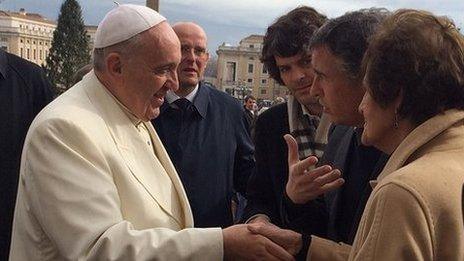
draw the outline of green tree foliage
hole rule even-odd
[[[52,44],[46,62],[45,69],[49,78],[57,88],[57,92],[61,92],[71,87],[74,73],[80,68],[90,62],[89,45],[89,41],[86,35],[86,31],[82,15],[82,10],[77,0],[65,0],[61,7],[56,30],[54,32]]]

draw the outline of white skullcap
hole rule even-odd
[[[145,6],[129,4],[123,4],[108,12],[100,23],[97,29],[95,37],[94,48],[104,48],[127,40],[136,35],[149,29],[166,20],[167,19],[154,10]]]

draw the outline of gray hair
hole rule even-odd
[[[358,11],[349,12],[337,18],[331,19],[321,27],[312,37],[309,46],[311,49],[318,46],[325,46],[334,55],[343,61],[343,70],[354,80],[360,80],[362,77],[361,67],[363,55],[367,49],[369,39],[375,32],[377,28],[389,14],[389,10],[382,8],[371,8],[369,9],[362,9]]]
[[[136,54],[141,48],[142,43],[142,39],[141,34],[137,34],[129,39],[120,43],[108,47],[102,48],[95,48],[93,51],[93,64],[94,70],[101,72],[105,70],[105,60],[110,53],[118,53],[125,57]]]

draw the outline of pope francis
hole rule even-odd
[[[19,188],[15,212],[10,260],[211,260],[251,258],[255,255],[266,259],[291,260],[292,256],[283,248],[264,237],[251,233],[245,224],[224,229],[216,228],[197,229],[193,227],[192,215],[186,195],[178,176],[165,150],[149,120],[157,116],[166,91],[178,89],[176,69],[180,61],[180,43],[172,29],[162,16],[147,7],[132,5],[120,5],[107,14],[97,29],[94,54],[94,70],[87,74],[84,79],[54,101],[37,116],[30,127],[23,150]]]

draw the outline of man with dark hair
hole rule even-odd
[[[181,61],[177,70],[179,77],[179,89],[175,91],[169,91],[166,96],[166,100],[160,110],[160,116],[152,121],[170,156],[182,181],[191,205],[196,227],[209,227],[213,226],[226,227],[233,224],[233,214],[231,210],[231,203],[234,192],[245,193],[246,184],[255,164],[253,155],[254,150],[248,130],[248,124],[245,118],[243,109],[239,101],[207,84],[201,81],[209,58],[207,50],[207,36],[203,29],[196,24],[188,22],[174,24],[173,28],[181,42],[182,56]]]
[[[255,115],[255,109],[254,111],[256,104],[256,99],[254,96],[250,95],[249,95],[245,97],[244,102],[244,106],[245,116],[249,126],[250,132],[251,133],[253,133],[254,128],[257,115]]]
[[[298,153],[300,160],[312,155],[321,156],[327,139],[328,121],[320,118],[322,109],[317,100],[310,94],[310,90],[314,76],[311,65],[311,58],[308,45],[313,33],[326,21],[326,17],[310,7],[303,6],[295,9],[275,21],[267,30],[264,40],[261,60],[273,79],[289,88],[291,94],[287,102],[272,107],[259,116],[255,130],[255,139],[257,168],[250,179],[247,192],[248,202],[243,220],[248,222],[269,221],[280,226],[291,228],[298,231],[306,231],[318,234],[322,234],[325,230],[324,225],[326,218],[324,211],[319,211],[320,216],[315,216],[310,220],[304,220],[292,222],[284,222],[281,218],[283,203],[286,197],[285,188],[288,178],[287,149],[283,136],[289,132],[297,139],[300,149]],[[327,182],[329,188],[340,185],[340,180],[332,172]],[[323,210],[323,202],[319,200],[320,206],[315,207]]]
[[[4,51],[0,49],[0,92],[1,116],[2,122],[0,130],[0,208],[2,212],[0,220],[0,260],[8,260],[8,255],[10,242],[13,217],[18,182],[20,159],[24,140],[29,126],[36,114],[53,99],[52,86],[39,66]]]
[[[340,188],[325,193],[324,198],[328,215],[322,226],[328,230],[321,234],[327,238],[337,242],[352,243],[367,200],[372,190],[369,184],[369,180],[375,179],[382,169],[388,157],[375,148],[362,145],[360,141],[364,121],[362,115],[357,111],[365,91],[362,85],[363,74],[361,68],[362,58],[368,46],[368,40],[386,16],[386,11],[382,9],[369,9],[349,13],[329,21],[320,28],[314,35],[309,45],[312,55],[312,65],[315,75],[311,90],[311,94],[318,97],[320,102],[324,107],[324,112],[336,126],[330,129],[328,144],[320,163],[332,166],[322,166],[312,171],[306,170],[310,164],[310,159],[298,161],[295,156],[297,146],[293,140],[287,138],[289,145],[289,181],[308,176],[312,176],[315,171],[327,172],[333,169],[338,169],[342,174],[344,185]],[[325,179],[317,177],[309,182],[296,181],[296,186],[287,186],[286,192],[288,196],[284,202],[284,220],[291,224],[301,220],[311,222],[320,212],[314,199],[316,195],[323,193]],[[314,235],[313,237],[303,237],[303,249],[309,247],[309,253],[314,258],[325,258],[331,261],[331,255],[337,255],[337,251],[332,251],[325,248],[327,241]],[[265,235],[270,236],[271,226],[261,228]],[[304,233],[316,234],[305,229]]]
[[[316,76],[311,90],[312,94],[318,96],[321,103],[324,107],[324,111],[330,118],[332,122],[340,126],[335,127],[332,132],[323,163],[327,163],[340,170],[345,181],[344,186],[340,189],[327,193],[326,198],[329,208],[329,216],[327,236],[330,240],[352,243],[358,224],[371,190],[368,181],[375,178],[382,169],[386,161],[386,156],[373,147],[366,147],[360,143],[360,138],[364,121],[362,116],[357,110],[365,91],[362,85],[363,74],[361,68],[362,58],[368,46],[368,39],[387,15],[386,9],[367,9],[349,13],[330,21],[318,30],[311,41],[312,63]]]

